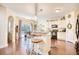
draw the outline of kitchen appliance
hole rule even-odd
[[[54,29],[53,31],[52,29],[51,36],[52,34],[51,39],[56,39],[57,41],[57,30]]]
[[[56,39],[57,41],[57,30],[58,26],[55,24],[53,25],[51,25],[52,30],[51,33],[51,39]]]

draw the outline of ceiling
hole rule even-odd
[[[58,17],[59,17],[63,16],[73,10],[75,10],[75,7],[79,4],[75,3],[38,3],[37,6],[37,16],[40,18],[45,18],[46,19],[55,17],[53,18]],[[15,12],[19,14],[27,15],[30,16],[34,16],[35,14],[35,4],[33,3],[5,3],[7,4],[3,4],[5,5],[11,9]],[[56,8],[62,9],[61,10],[59,13],[56,13]],[[41,10],[43,11],[40,11]]]

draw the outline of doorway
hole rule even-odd
[[[29,49],[29,44],[31,44],[27,37],[28,37],[28,33],[32,32],[32,27],[31,23],[26,23],[28,22],[24,23],[23,19],[20,24],[20,46],[21,48],[26,50],[28,46]],[[26,37],[25,38],[25,36],[26,36]]]
[[[14,17],[10,16],[8,18],[8,43],[11,43],[12,41],[12,37],[13,39],[12,35],[13,37],[13,18]]]

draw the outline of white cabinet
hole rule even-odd
[[[66,32],[57,32],[57,39],[60,40],[66,40]]]

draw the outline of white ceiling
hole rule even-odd
[[[55,17],[59,17],[64,15],[75,9],[75,7],[79,4],[73,3],[38,3],[38,12],[37,13],[38,17],[43,18],[48,18]],[[33,3],[6,3],[8,4],[3,4],[10,8],[17,13],[26,15],[33,16],[35,15],[35,4]],[[56,8],[60,8],[61,10],[61,12],[57,13],[55,12]],[[40,9],[43,9],[43,11],[40,11]]]

